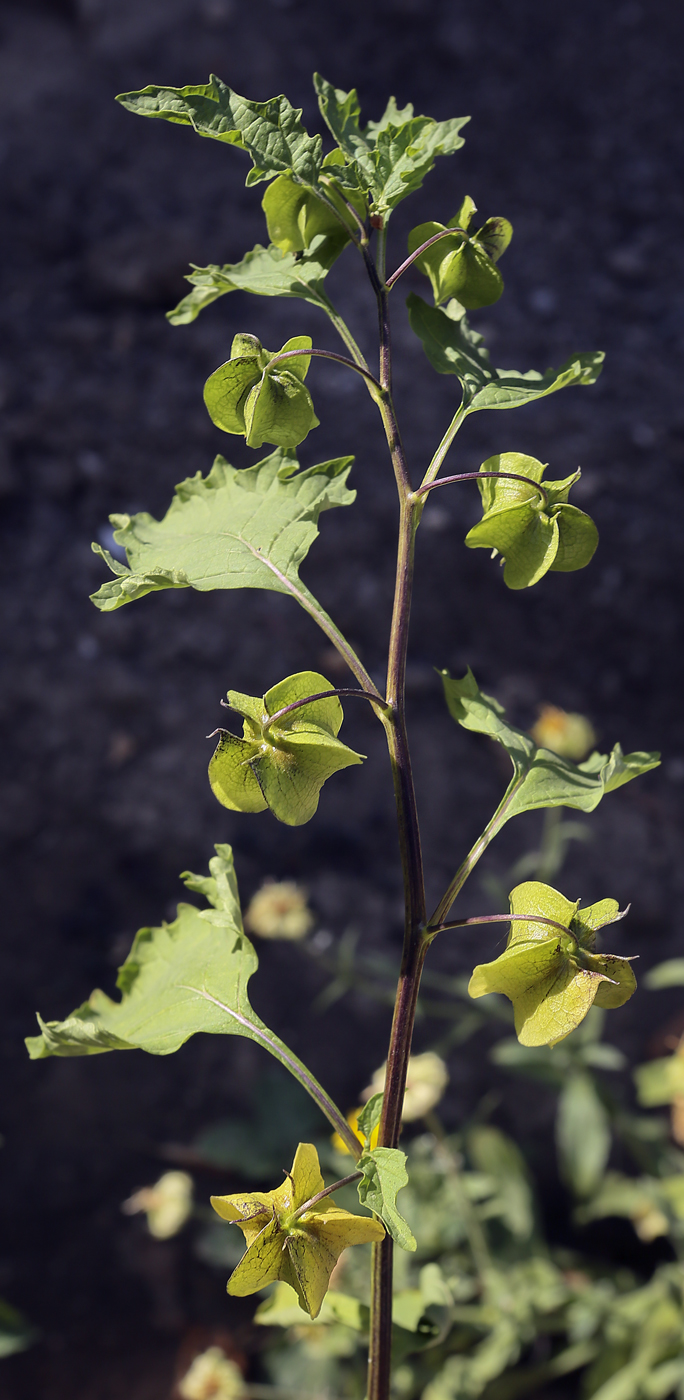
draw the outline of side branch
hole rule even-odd
[[[427,240],[414,251],[387,280],[386,285],[387,291],[391,290],[401,276],[429,247],[445,237],[456,234],[461,234],[464,238],[468,238],[466,232],[459,228],[448,228],[437,233]]]
[[[532,486],[539,494],[544,507],[548,506],[548,494],[542,486],[531,478],[517,473],[499,472],[489,472],[477,471],[450,476],[421,485],[413,494],[418,497],[439,487],[464,481],[477,480],[488,478],[507,479],[519,481]]]
[[[314,348],[305,350],[295,350],[285,351],[274,356],[266,367],[268,371],[278,363],[294,358],[300,358],[307,356],[325,358],[336,362],[353,370],[364,377],[378,392],[382,392],[382,386],[369,370],[365,369],[362,365],[347,357],[334,352]]]
[[[570,936],[578,947],[580,946],[579,938],[572,929],[556,920],[543,916],[531,914],[527,915],[511,913],[485,916],[479,916],[453,921],[435,926],[426,927],[426,933],[432,940],[438,933],[467,926],[502,922],[511,923],[517,921],[548,925]]]
[[[289,713],[301,707],[319,700],[334,697],[342,697],[359,698],[367,700],[376,707],[380,708],[377,696],[367,691],[350,688],[330,689],[298,700],[281,709],[267,719],[263,726],[264,735],[272,725]],[[232,708],[224,701],[220,703],[226,708]]]

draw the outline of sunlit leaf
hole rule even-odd
[[[379,122],[369,122],[364,129],[360,124],[360,108],[356,91],[346,92],[336,88],[316,73],[314,81],[322,114],[332,134],[353,170],[359,186],[369,191],[372,211],[386,219],[400,201],[419,188],[438,156],[451,154],[464,144],[459,132],[469,118],[458,118],[440,122],[424,116],[414,116],[412,105],[399,110],[392,97]]]
[[[261,588],[290,594],[305,607],[325,616],[299,578],[298,568],[318,534],[317,522],[321,511],[351,504],[356,496],[345,485],[353,458],[340,458],[300,471],[294,452],[280,449],[250,468],[236,470],[219,455],[207,479],[198,474],[180,484],[167,514],[159,522],[147,513],[111,516],[117,542],[125,547],[130,568],[106,559],[118,577],[104,584],[92,598],[101,611],[111,611],[157,589],[185,586],[206,592],[218,588]]]
[[[636,981],[628,960],[613,955],[594,953],[595,930],[619,916],[617,902],[607,900],[583,910],[548,885],[532,881],[519,885],[510,893],[510,912],[516,915],[530,914],[531,918],[512,921],[505,951],[495,961],[475,967],[468,991],[475,998],[494,992],[505,994],[513,1003],[516,1035],[523,1046],[554,1045],[578,1026],[596,999],[598,1005],[615,1007],[623,1004],[635,990]],[[538,914],[568,928],[568,933],[534,919]]]
[[[490,458],[482,464],[481,472],[515,473],[543,483],[547,497],[546,501],[528,483],[482,477],[480,485],[484,511],[483,519],[469,530],[465,543],[469,547],[495,549],[505,562],[503,578],[509,588],[518,589],[533,585],[549,571],[572,571],[587,566],[598,545],[598,532],[590,517],[567,502],[569,490],[579,477],[579,471],[562,481],[543,482],[545,465],[535,459],[510,451]]]
[[[634,1073],[638,1101],[644,1107],[649,1108],[671,1103],[676,1099],[684,1096],[684,1052],[677,1052],[668,1056],[654,1059],[636,1067]]]
[[[328,312],[334,309],[324,291],[323,283],[330,267],[341,250],[339,242],[319,234],[313,238],[307,253],[284,252],[273,244],[267,247],[257,244],[239,263],[220,266],[196,267],[185,279],[193,285],[193,290],[166,317],[175,325],[186,324],[194,320],[202,309],[223,295],[238,290],[258,295],[273,297],[300,298]]]
[[[296,1291],[286,1283],[278,1282],[270,1296],[260,1304],[253,1319],[258,1325],[288,1327],[307,1325],[302,1316],[302,1311]],[[369,1325],[369,1308],[356,1298],[336,1290],[326,1294],[316,1321],[320,1324],[338,1323],[360,1333],[367,1333]]]
[[[322,161],[321,136],[310,137],[301,123],[301,109],[295,109],[284,95],[258,103],[241,97],[213,74],[207,84],[174,88],[151,85],[139,91],[120,94],[116,99],[127,109],[139,115],[162,119],[190,126],[200,135],[235,145],[249,154],[254,164],[245,183],[251,185],[288,171],[307,184],[315,183]]]
[[[277,819],[291,826],[300,825],[310,820],[317,808],[321,786],[334,773],[362,761],[362,757],[343,744],[337,737],[343,718],[342,706],[335,696],[294,709],[272,725],[268,724],[269,718],[296,701],[333,688],[323,675],[312,672],[301,672],[287,678],[269,690],[262,699],[228,692],[230,706],[244,716],[243,737],[239,738],[226,730],[220,730],[220,741],[208,767],[212,791],[222,804],[232,810],[255,812],[269,808]]]
[[[684,986],[684,958],[675,958],[661,963],[650,969],[643,979],[646,987],[651,990],[658,990],[676,986]]]
[[[271,242],[284,253],[300,252],[309,249],[314,239],[320,235],[326,240],[324,245],[327,260],[332,261],[334,249],[340,253],[350,238],[350,229],[355,229],[353,218],[335,187],[336,166],[328,161],[324,166],[327,171],[327,178],[323,186],[324,197],[334,205],[333,211],[318,193],[299,184],[286,175],[280,176],[269,185],[262,201]],[[344,190],[345,197],[353,203],[361,219],[366,215],[366,202],[361,192]]]
[[[282,1185],[270,1192],[253,1192],[211,1197],[212,1205],[222,1219],[238,1224],[244,1233],[247,1250],[228,1281],[228,1293],[239,1296],[249,1295],[278,1280],[288,1284],[296,1293],[301,1307],[314,1319],[318,1316],[329,1284],[330,1276],[342,1251],[350,1245],[382,1240],[385,1232],[382,1224],[368,1217],[357,1216],[334,1205],[330,1196],[316,1202],[297,1217],[296,1212],[325,1188],[316,1149],[312,1144],[300,1143],[291,1169]]]
[[[462,680],[453,679],[446,670],[441,672],[448,708],[453,718],[466,729],[487,735],[502,745],[513,763],[513,777],[498,811],[498,825],[502,824],[513,816],[525,811],[562,805],[585,811],[593,811],[604,795],[659,765],[659,754],[639,752],[623,756],[619,743],[609,755],[593,754],[581,764],[575,764],[546,749],[537,746],[530,735],[510,724],[505,718],[504,708],[494,699],[480,691],[473,673],[469,669]]]
[[[570,1075],[562,1089],[559,1097],[556,1122],[556,1139],[561,1175],[568,1186],[580,1197],[590,1196],[597,1190],[604,1174],[610,1152],[611,1136],[608,1114],[597,1092],[591,1076],[579,1070]]]
[[[393,1239],[404,1250],[415,1251],[418,1246],[410,1228],[397,1209],[396,1200],[398,1192],[408,1183],[408,1174],[406,1170],[406,1154],[398,1149],[379,1147],[370,1150],[366,1147],[357,1163],[357,1168],[363,1172],[363,1178],[358,1183],[359,1200],[380,1217]]]
[[[496,369],[492,366],[481,335],[470,328],[462,305],[456,301],[449,302],[445,308],[431,307],[420,297],[411,292],[407,300],[410,324],[422,342],[429,361],[438,372],[458,375],[463,391],[462,407],[465,414],[486,409],[503,409],[521,406],[568,386],[593,384],[600,374],[604,358],[603,351],[571,356],[559,370],[549,369],[543,374],[533,370],[524,373],[512,370]]]

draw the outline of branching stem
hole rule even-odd
[[[277,364],[293,358],[301,358],[305,356],[325,358],[350,368],[362,376],[381,394],[382,386],[369,370],[353,359],[345,357],[335,352],[320,349],[313,348],[300,350],[295,349],[281,352],[271,358],[265,370],[270,370]]]
[[[439,487],[464,481],[479,480],[485,478],[507,479],[519,481],[530,485],[539,493],[544,507],[548,507],[548,494],[542,486],[531,478],[516,473],[500,472],[486,472],[481,471],[464,473],[436,480],[420,486],[415,492],[415,496],[419,497]]]
[[[484,916],[477,916],[441,924],[437,926],[429,925],[425,930],[431,941],[438,933],[467,926],[505,922],[514,922],[518,921],[531,923],[548,925],[571,937],[579,948],[580,944],[579,938],[572,929],[560,922],[547,917],[535,914],[515,914],[509,913]]]
[[[379,708],[377,696],[364,690],[349,688],[340,688],[327,690],[295,701],[279,710],[269,717],[263,725],[262,731],[265,735],[269,728],[289,713],[316,701],[333,697],[341,697],[360,698],[368,701],[375,706]]]

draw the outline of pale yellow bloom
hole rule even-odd
[[[227,1358],[220,1347],[212,1346],[196,1357],[178,1386],[179,1395],[185,1400],[241,1400],[247,1393],[242,1374],[236,1364]]]
[[[253,897],[245,914],[245,925],[249,931],[263,938],[298,941],[306,937],[314,923],[314,917],[307,905],[307,892],[293,881],[276,882],[271,880],[265,882]]]
[[[183,1226],[191,1213],[193,1184],[192,1179],[187,1173],[180,1171],[171,1171],[166,1173],[152,1186],[141,1188],[122,1204],[122,1210],[127,1214],[146,1213],[148,1229],[156,1239],[165,1239],[174,1236]]]
[[[581,713],[569,713],[560,708],[550,705],[542,705],[540,709],[539,718],[530,733],[536,744],[572,761],[579,762],[586,757],[596,744],[596,736],[590,721]]]
[[[449,1079],[448,1071],[445,1062],[435,1053],[429,1051],[409,1058],[407,1078],[402,1115],[402,1120],[406,1122],[414,1121],[422,1117],[432,1109],[441,1099]],[[363,1094],[364,1099],[368,1099],[374,1094],[383,1090],[385,1085],[386,1066],[384,1065],[374,1073],[371,1083]]]

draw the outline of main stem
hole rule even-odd
[[[379,402],[401,503],[394,602],[389,651],[386,702],[389,710],[381,717],[385,726],[394,784],[405,897],[405,927],[402,957],[388,1055],[379,1144],[390,1148],[397,1145],[421,972],[428,941],[424,931],[426,915],[424,882],[419,828],[405,716],[405,677],[414,562],[415,535],[424,503],[413,497],[391,393],[391,357],[387,292],[384,282],[384,236],[380,238],[381,277],[367,249],[363,253],[378,303],[380,339],[380,380],[383,392]],[[389,1400],[391,1366],[392,1286],[393,1242],[388,1234],[381,1243],[373,1246],[368,1391],[368,1400]]]

